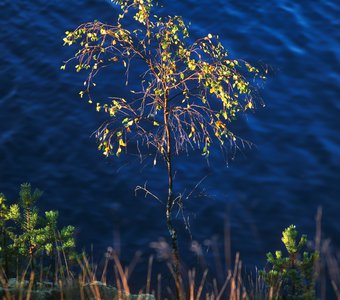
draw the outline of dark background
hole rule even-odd
[[[177,158],[175,188],[178,193],[189,193],[202,178],[208,175],[189,199],[185,199],[185,217],[189,218],[192,238],[201,243],[215,235],[222,243],[225,219],[230,221],[233,251],[240,251],[243,259],[248,266],[263,266],[266,252],[281,247],[280,236],[283,229],[292,223],[312,239],[315,231],[315,213],[320,204],[323,208],[323,230],[326,237],[330,237],[334,246],[339,247],[340,144],[339,91],[339,22],[340,8],[336,1],[310,1],[300,4],[292,0],[265,1],[185,0],[163,2],[165,14],[182,14],[186,22],[191,22],[191,33],[193,38],[212,33],[220,36],[231,57],[243,59],[253,63],[268,65],[271,74],[262,93],[266,106],[236,122],[235,127],[237,134],[253,142],[255,147],[242,149],[225,160],[218,149],[212,150],[208,165],[199,153]],[[41,1],[0,1],[0,190],[11,200],[17,199],[20,183],[27,182],[45,191],[40,204],[43,209],[59,209],[62,223],[76,225],[78,243],[88,249],[92,243],[98,257],[119,238],[124,260],[129,260],[136,250],[148,252],[149,242],[168,236],[164,219],[164,206],[153,199],[134,193],[135,186],[148,182],[149,189],[162,198],[166,193],[166,171],[162,163],[152,168],[152,160],[142,165],[132,156],[105,159],[97,149],[95,139],[91,135],[103,120],[104,116],[95,112],[95,108],[77,96],[85,76],[69,70],[60,71],[61,62],[72,55],[72,49],[61,46],[65,30],[73,30],[78,24],[96,19],[107,22],[113,22],[117,13],[110,1]],[[117,78],[122,77],[113,72],[102,78],[98,92],[106,98],[125,88]],[[188,251],[191,238],[179,213],[177,224],[181,231],[180,242],[186,262],[194,259]],[[204,247],[205,253],[211,254],[210,247]]]

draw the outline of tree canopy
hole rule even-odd
[[[238,138],[229,128],[230,123],[241,113],[255,108],[258,83],[265,78],[257,68],[244,61],[230,58],[227,51],[216,36],[209,34],[193,42],[189,36],[188,27],[180,16],[159,17],[153,13],[153,0],[122,0],[113,2],[120,5],[121,11],[115,25],[110,25],[97,21],[82,24],[73,31],[67,32],[64,41],[65,45],[77,44],[78,52],[60,68],[65,69],[69,61],[76,61],[75,68],[77,72],[85,70],[87,74],[84,84],[85,88],[79,93],[81,97],[87,96],[90,103],[95,103],[96,111],[108,113],[109,119],[97,129],[96,136],[99,141],[99,149],[107,156],[115,153],[118,157],[131,141],[141,142],[145,145],[154,147],[164,155],[168,146],[167,134],[173,139],[172,149],[175,154],[192,149],[200,149],[204,155],[208,156],[211,145],[216,139],[221,146],[228,142],[233,146]],[[129,98],[111,97],[110,102],[93,99],[91,91],[96,85],[96,76],[104,68],[110,65],[121,64],[125,67],[128,75],[132,63],[144,65],[144,70],[140,77],[140,90],[131,90]]]

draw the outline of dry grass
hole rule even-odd
[[[155,281],[152,276],[153,256],[150,257],[148,264],[145,287],[134,294],[132,292],[133,288],[128,283],[133,271],[122,265],[117,255],[114,253],[113,271],[115,275],[115,289],[106,282],[106,274],[100,272],[102,280],[97,280],[98,268],[91,265],[85,255],[79,262],[80,270],[78,278],[71,276],[60,277],[50,286],[43,285],[37,278],[33,272],[29,274],[23,273],[20,277],[15,279],[15,283],[13,286],[13,279],[9,280],[3,272],[0,273],[0,283],[3,288],[2,300],[31,299],[96,299],[113,299],[122,300],[129,299],[168,300],[176,298],[174,287],[162,284],[162,274],[157,274]],[[242,273],[242,262],[238,253],[234,262],[234,268],[228,270],[223,282],[219,284],[216,278],[210,278],[208,268],[200,275],[194,267],[181,277],[181,299],[198,300],[202,299],[213,300],[228,299],[232,300],[255,299],[280,299],[278,294],[274,294],[273,290],[266,289],[264,283],[258,274],[248,276]],[[326,278],[319,278],[319,283],[329,278],[333,289],[334,296],[330,296],[331,292],[322,292],[324,288],[320,290],[320,299],[340,299],[339,288],[340,278],[338,258],[332,252],[327,240],[323,245],[323,268],[328,271]],[[170,273],[174,274],[170,263],[167,263]]]
[[[175,280],[175,274],[172,268],[171,257],[166,255],[168,244],[163,239],[161,250],[166,252],[159,255],[168,258],[165,262],[168,270],[158,274],[153,270],[155,259],[151,255],[147,263],[147,270],[143,288],[136,290],[130,283],[133,272],[141,257],[141,253],[137,252],[129,265],[125,267],[120,260],[117,253],[110,247],[106,253],[104,263],[100,270],[85,254],[78,259],[78,270],[72,272],[63,252],[58,253],[56,271],[51,282],[46,282],[47,276],[42,273],[38,274],[29,272],[27,267],[14,279],[7,278],[6,274],[0,269],[0,283],[2,288],[0,295],[2,300],[41,299],[96,299],[111,299],[124,300],[128,299],[167,300],[176,299],[176,288],[167,280],[163,280],[170,273]],[[266,287],[261,277],[257,272],[253,274],[246,274],[242,268],[242,262],[238,253],[232,261],[229,245],[227,244],[230,240],[229,231],[226,226],[224,255],[219,255],[217,247],[212,247],[215,260],[216,276],[212,270],[207,268],[204,256],[199,244],[194,244],[193,249],[198,257],[199,267],[181,271],[180,290],[180,300],[215,300],[228,299],[233,300],[254,299],[266,299],[271,300],[280,299],[280,295]],[[317,281],[317,293],[320,300],[333,299],[340,299],[340,279],[339,254],[334,253],[329,240],[322,239],[321,232],[321,222],[322,210],[319,209],[316,219],[316,235],[313,247],[320,252],[321,259],[315,267],[319,275]]]
[[[103,271],[99,272],[97,266],[93,266],[85,255],[78,261],[80,269],[78,279],[71,273],[61,273],[52,286],[43,286],[32,271],[29,275],[25,272],[19,277],[14,280],[7,278],[4,272],[0,273],[0,282],[3,289],[2,299],[10,300],[23,299],[97,299],[115,299],[119,300],[132,299],[146,299],[150,300],[155,299],[175,299],[175,291],[173,287],[162,284],[162,274],[157,274],[156,279],[153,283],[153,255],[149,258],[147,271],[145,288],[140,290],[136,294],[132,294],[129,282],[135,263],[130,264],[127,268],[123,266],[115,252],[113,251],[110,257],[107,257],[104,266]],[[191,269],[181,277],[181,299],[199,300],[200,299],[230,299],[234,300],[245,299],[252,299],[251,295],[246,289],[242,279],[242,263],[237,253],[233,269],[229,270],[222,285],[219,285],[216,279],[208,280],[208,268],[200,276],[195,269]],[[114,288],[108,284],[106,279],[110,260],[113,260],[113,271],[115,275]],[[167,265],[171,274],[175,276],[169,261]],[[100,274],[100,281],[96,277]]]

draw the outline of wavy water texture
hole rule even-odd
[[[264,259],[264,253],[277,247],[279,232],[293,222],[312,237],[314,233],[314,217],[318,204],[324,207],[323,229],[339,248],[340,175],[339,60],[339,23],[340,7],[337,1],[311,1],[301,4],[291,0],[265,1],[185,0],[164,2],[163,12],[183,15],[186,21],[191,21],[191,33],[195,37],[210,33],[218,34],[233,57],[241,58],[269,68],[270,75],[262,94],[266,107],[260,107],[255,115],[249,115],[234,125],[238,134],[253,142],[255,146],[231,153],[226,161],[217,148],[213,151],[208,165],[199,153],[178,158],[176,166],[176,192],[189,193],[201,179],[207,176],[188,199],[184,198],[185,215],[189,217],[193,239],[203,241],[215,234],[223,237],[223,225],[226,214],[230,220],[233,250],[240,250],[248,264],[257,264]],[[104,159],[96,149],[95,139],[90,136],[103,119],[92,106],[78,99],[78,92],[83,80],[82,75],[59,71],[62,60],[72,55],[71,49],[61,47],[63,34],[83,22],[96,19],[110,22],[117,14],[109,1],[7,1],[0,2],[0,75],[0,190],[10,198],[16,198],[19,184],[26,181],[46,191],[42,201],[42,208],[59,208],[63,222],[78,226],[78,238],[83,245],[94,243],[99,252],[113,243],[114,232],[119,230],[124,254],[129,255],[138,249],[144,249],[159,236],[167,236],[164,218],[164,206],[153,199],[134,194],[134,188],[147,182],[153,192],[162,198],[166,192],[165,168],[160,161],[154,168],[151,161],[140,166],[137,158],[132,155],[122,159]],[[101,81],[100,95],[107,96],[122,88],[113,73]],[[190,239],[188,232],[184,230],[181,237],[184,248]],[[183,222],[179,214],[177,225],[184,229]]]

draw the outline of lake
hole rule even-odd
[[[216,236],[222,248],[225,221],[230,224],[232,252],[240,251],[246,265],[263,267],[266,253],[281,247],[280,236],[283,229],[291,224],[296,224],[300,232],[305,233],[312,239],[315,232],[315,216],[318,205],[323,207],[323,231],[335,247],[339,248],[340,172],[340,125],[339,26],[340,4],[336,1],[312,1],[301,3],[291,0],[266,1],[200,0],[162,2],[161,14],[181,14],[186,22],[191,22],[190,30],[192,37],[200,37],[209,33],[218,34],[232,57],[267,66],[271,73],[261,93],[265,106],[239,120],[233,125],[237,134],[254,143],[253,148],[242,148],[225,159],[217,148],[212,151],[208,163],[198,152],[176,158],[175,191],[187,195],[193,190],[190,198],[184,197],[184,215],[179,211],[176,223],[180,231],[180,244],[186,261],[195,260],[189,250],[192,239],[201,243],[208,257],[212,251],[206,241]],[[155,166],[148,160],[141,165],[134,155],[106,158],[98,151],[95,139],[92,134],[106,117],[95,112],[95,107],[78,98],[84,75],[59,70],[63,61],[72,55],[72,49],[62,46],[65,31],[74,29],[79,24],[96,19],[106,22],[114,21],[117,15],[116,7],[108,1],[81,0],[65,1],[46,1],[2,0],[0,4],[0,75],[0,190],[11,200],[17,199],[20,183],[27,182],[45,191],[41,204],[41,209],[59,209],[61,223],[76,225],[78,243],[89,249],[92,243],[97,257],[101,257],[107,246],[120,245],[124,260],[129,260],[137,249],[150,254],[149,243],[161,237],[168,237],[165,221],[164,205],[140,193],[134,194],[135,187],[146,183],[152,192],[164,199],[167,187],[166,169],[161,162]],[[124,89],[113,74],[102,79],[99,92],[106,97],[110,96],[118,89]],[[190,231],[186,230],[183,215],[190,225]]]

